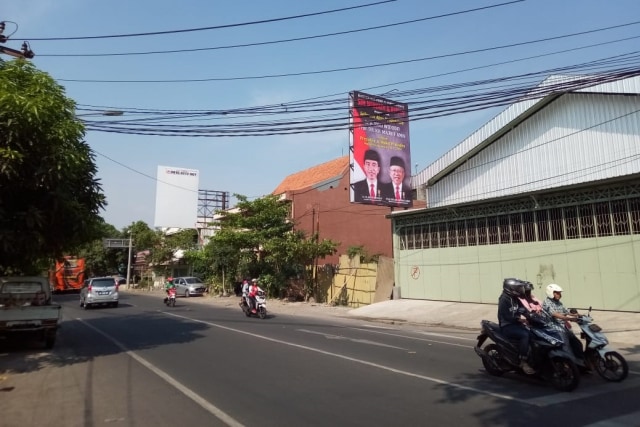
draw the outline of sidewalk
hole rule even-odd
[[[386,301],[348,311],[349,316],[366,319],[387,320],[400,321],[417,324],[446,326],[464,329],[479,330],[481,319],[497,321],[497,305],[418,300],[399,299]],[[640,313],[601,311],[593,310],[591,314],[595,322],[600,325],[613,347],[630,350],[640,353]],[[574,332],[579,333],[579,329],[574,325]]]

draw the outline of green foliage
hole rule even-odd
[[[357,246],[352,246],[347,249],[347,254],[350,259],[353,259],[358,256],[361,263],[377,263],[380,256],[379,254],[370,255],[366,249],[361,245]]]
[[[271,296],[281,295],[282,288],[286,287],[290,278],[304,276],[306,272],[305,267],[313,263],[316,258],[322,258],[335,252],[338,244],[327,239],[319,243],[316,235],[308,239],[303,232],[294,230],[294,226],[289,220],[289,206],[285,203],[280,202],[276,196],[268,196],[250,201],[242,195],[235,195],[239,201],[236,210],[221,212],[220,230],[215,234],[204,249],[212,277],[221,278],[223,271],[228,282],[244,278],[259,277],[262,284]]]
[[[32,64],[22,60],[0,61],[0,272],[10,270],[14,272],[33,273],[42,260],[54,258],[100,236],[102,223],[99,213],[106,204],[96,173],[94,154],[87,143],[83,140],[85,131],[82,123],[75,115],[75,103],[64,95],[64,89],[47,74],[36,69]]]
[[[85,259],[85,268],[88,276],[102,276],[111,275],[116,273],[118,264],[122,263],[122,249],[110,249],[104,247],[103,239],[114,238],[121,238],[121,233],[115,227],[109,224],[103,223],[100,228],[100,234],[98,238],[79,247],[73,254]]]

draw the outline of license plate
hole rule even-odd
[[[102,291],[98,292],[98,295],[109,295],[109,292],[107,291]]]
[[[6,322],[6,326],[9,327],[31,327],[38,326],[42,325],[40,320],[29,320],[27,321],[10,321]]]

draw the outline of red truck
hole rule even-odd
[[[79,291],[82,287],[85,277],[85,259],[74,256],[65,256],[57,261],[56,260],[55,269],[49,273],[49,281],[51,286],[51,290],[56,293],[60,292]]]

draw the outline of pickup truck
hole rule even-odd
[[[54,347],[58,327],[61,316],[61,306],[51,302],[51,288],[47,278],[33,276],[17,277],[0,277],[0,338],[18,338],[22,339],[33,338],[41,339],[47,349]]]

